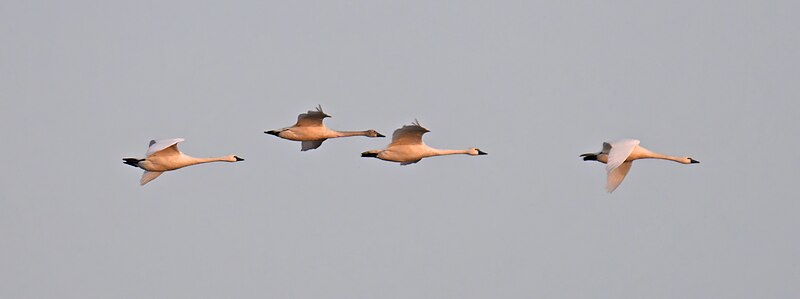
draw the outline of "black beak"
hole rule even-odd
[[[361,155],[361,157],[377,157],[378,154],[377,153],[363,152]]]
[[[379,133],[377,133],[377,137],[387,137]]]
[[[278,136],[279,132],[274,130],[269,130],[271,131],[266,131],[263,133],[273,135],[275,136]]]
[[[237,162],[240,161],[244,161],[244,159],[240,157],[236,156],[233,157],[235,158]]]
[[[691,158],[689,158],[691,164],[696,164],[700,163],[700,162]]]
[[[478,150],[478,155],[489,155],[487,153],[480,150]]]

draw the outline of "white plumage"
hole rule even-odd
[[[361,157],[374,157],[385,161],[398,162],[402,165],[406,165],[416,163],[422,159],[428,157],[444,155],[461,154],[474,155],[486,155],[486,153],[477,148],[472,148],[464,150],[445,150],[433,148],[423,143],[422,136],[426,133],[431,131],[421,126],[416,119],[412,124],[404,126],[394,131],[391,143],[384,150],[372,150],[363,152]]]
[[[684,164],[694,164],[700,162],[688,157],[677,157],[664,155],[652,152],[640,146],[640,141],[633,139],[623,139],[612,142],[604,142],[602,151],[595,153],[588,153],[580,155],[584,161],[597,161],[606,164],[607,178],[606,190],[610,193],[614,191],[621,183],[629,171],[634,160],[643,159],[659,159],[668,160]]]
[[[301,151],[305,151],[318,148],[326,140],[330,138],[334,138],[356,136],[379,137],[386,137],[374,130],[356,131],[337,131],[329,129],[324,125],[323,120],[331,116],[323,112],[321,106],[317,106],[316,110],[310,110],[306,113],[298,115],[297,121],[293,126],[275,130],[264,131],[264,133],[276,136],[285,139],[296,141],[301,141]]]
[[[214,158],[196,158],[184,154],[178,149],[177,144],[185,140],[182,138],[173,138],[171,139],[151,140],[144,159],[134,158],[123,158],[125,164],[144,169],[144,172],[140,180],[140,185],[144,185],[153,180],[166,171],[170,171],[197,164],[212,162],[235,162],[245,160],[237,156],[231,155]]]

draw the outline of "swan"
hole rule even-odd
[[[406,125],[394,131],[392,138],[392,142],[383,150],[374,150],[366,151],[361,154],[362,157],[372,157],[387,161],[398,162],[402,165],[407,165],[419,162],[423,158],[443,155],[464,154],[475,156],[488,154],[477,148],[471,148],[464,150],[447,150],[431,148],[422,142],[422,137],[425,133],[430,132],[427,128],[422,127],[416,119],[411,125]]]
[[[629,171],[634,160],[643,159],[659,159],[668,160],[684,164],[695,164],[700,162],[690,157],[677,157],[654,153],[639,145],[641,141],[633,139],[624,139],[609,143],[604,141],[602,151],[595,153],[586,153],[579,156],[585,161],[597,161],[606,164],[607,178],[606,190],[610,193],[614,191],[621,183]]]
[[[326,140],[330,138],[334,138],[356,136],[379,137],[386,137],[374,130],[356,131],[337,131],[327,128],[323,123],[323,119],[331,116],[323,112],[321,106],[317,106],[316,110],[310,110],[306,113],[298,115],[297,121],[293,126],[275,130],[264,131],[264,133],[276,136],[282,138],[295,141],[301,141],[301,151],[305,151],[318,148]]]
[[[144,185],[153,180],[166,171],[170,171],[197,164],[212,162],[236,162],[245,160],[237,156],[231,155],[214,158],[196,158],[184,154],[178,149],[177,144],[185,140],[182,138],[169,139],[151,140],[144,159],[134,158],[123,158],[125,164],[144,169],[144,172],[140,180],[140,185]]]

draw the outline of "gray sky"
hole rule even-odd
[[[2,129],[0,188],[0,298],[788,298],[800,296],[797,177],[800,47],[796,1],[544,2],[331,1],[278,3],[202,1],[114,3],[108,1],[3,1],[0,5],[0,122]],[[387,139],[353,138],[327,141],[319,150],[301,153],[299,144],[266,135],[262,131],[291,125],[298,114],[319,104],[333,117],[326,125],[340,130],[375,129],[386,135],[415,118],[433,131],[425,136],[428,145],[444,148],[479,147],[490,155],[430,158],[410,167],[359,157],[361,151],[385,147]],[[605,194],[604,165],[580,161],[578,154],[601,149],[601,142],[624,137],[639,138],[645,147],[668,154],[689,155],[703,163],[689,166],[663,161],[638,161],[614,195]],[[141,171],[122,164],[120,158],[143,155],[150,138],[185,137],[181,150],[193,156],[241,155],[246,162],[199,165],[163,175],[143,188],[137,184]]]

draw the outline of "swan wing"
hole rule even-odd
[[[182,138],[174,138],[172,139],[167,139],[151,140],[150,145],[146,153],[148,157],[159,152],[160,155],[168,154],[181,154],[177,147],[177,144],[185,140]]]
[[[317,106],[316,110],[310,110],[306,113],[298,115],[298,117],[295,127],[318,127],[323,126],[323,119],[331,116],[326,114],[322,110],[321,106]]]
[[[149,182],[155,179],[163,173],[164,172],[158,172],[144,171],[140,180],[140,185],[143,186]]]
[[[414,164],[420,161],[422,159],[418,159],[418,160],[402,162],[399,164],[403,166],[407,165]]]
[[[301,151],[305,151],[318,148],[326,139],[320,139],[322,140],[302,141],[301,144]]]
[[[609,148],[610,146],[608,153],[608,160],[606,170],[609,173],[622,164],[628,157],[632,153],[634,149],[640,142],[639,140],[629,139],[621,140],[611,143],[604,143],[604,153],[608,144]]]
[[[394,131],[392,138],[392,142],[388,146],[403,145],[416,145],[423,144],[422,137],[425,133],[430,132],[427,128],[422,127],[416,119],[412,124],[406,125]]]
[[[632,166],[632,162],[624,162],[618,167],[608,173],[606,190],[610,193],[614,191],[622,182]]]
[[[601,153],[608,154],[610,151],[612,147],[609,143],[605,142],[603,144],[603,150],[602,148]]]

